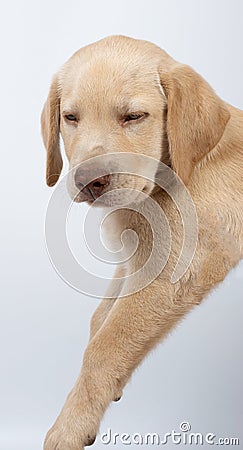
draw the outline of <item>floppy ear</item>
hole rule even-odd
[[[185,184],[188,183],[194,167],[206,154],[216,146],[222,136],[230,115],[225,103],[218,97],[206,81],[192,69],[189,66],[178,64],[167,73],[162,67],[160,70],[160,80],[167,99],[167,134],[169,143],[170,155],[173,169]]]
[[[60,141],[59,137],[60,127],[60,101],[58,89],[58,81],[55,76],[51,85],[49,94],[42,111],[41,118],[41,125],[43,141],[47,151],[46,180],[48,186],[54,186],[59,178],[62,168],[63,164],[60,149]]]

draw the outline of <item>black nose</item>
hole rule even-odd
[[[101,196],[105,189],[105,188],[109,186],[110,182],[110,175],[101,176],[94,179],[95,173],[95,171],[87,171],[82,168],[78,168],[75,173],[74,179],[76,187],[79,189],[83,201],[94,200],[100,196]],[[94,180],[90,182],[88,181],[93,179]]]

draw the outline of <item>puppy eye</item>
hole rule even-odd
[[[143,118],[144,117],[148,115],[147,113],[132,113],[127,115],[126,115],[124,119],[125,124],[127,122],[135,121]]]
[[[77,120],[76,116],[75,116],[72,114],[68,114],[64,116],[66,117],[65,118],[66,120],[71,122],[72,121],[73,122],[77,122]]]

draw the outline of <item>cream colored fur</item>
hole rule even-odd
[[[95,155],[122,152],[142,153],[169,164],[186,185],[196,206],[198,216],[199,234],[195,255],[185,275],[175,285],[169,281],[179,255],[183,238],[183,229],[180,216],[170,197],[162,190],[148,184],[147,191],[164,210],[169,221],[172,234],[172,249],[167,265],[158,278],[140,292],[126,297],[119,296],[122,287],[110,286],[111,291],[117,289],[117,299],[103,299],[91,320],[90,341],[86,350],[80,375],[53,427],[48,432],[44,446],[44,450],[81,450],[95,438],[103,415],[110,402],[120,396],[133,371],[152,348],[163,339],[191,308],[201,302],[205,297],[243,257],[243,112],[222,101],[201,77],[189,67],[175,61],[161,49],[151,43],[114,35],[86,47],[75,53],[54,78],[49,95],[42,114],[42,129],[44,142],[47,150],[47,183],[51,186],[56,183],[62,168],[62,161],[59,147],[59,130],[62,136],[71,168]],[[117,270],[128,274],[141,265],[149,250],[152,237],[148,226],[131,211],[123,211],[114,218],[113,228],[118,237],[124,229],[133,228],[138,234],[140,241],[138,249],[130,264]],[[148,112],[148,116],[137,122],[125,125],[122,118],[125,114],[142,110]],[[132,176],[122,179],[123,186],[142,189],[140,181]],[[65,113],[77,115],[78,122],[70,125],[64,117]],[[119,187],[121,179],[116,178],[112,187]]]

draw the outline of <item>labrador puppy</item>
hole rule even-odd
[[[68,185],[71,196],[78,202],[86,201],[91,205],[97,201],[106,208],[122,200],[126,205],[133,204],[133,208],[118,208],[109,223],[109,233],[113,240],[119,239],[124,230],[132,229],[138,237],[138,244],[132,257],[117,266],[113,282],[106,297],[101,302],[91,319],[90,340],[84,355],[82,369],[77,381],[55,423],[46,435],[44,450],[80,450],[94,442],[103,415],[111,401],[119,399],[132,373],[150,350],[170,332],[175,325],[217,285],[240,260],[243,254],[243,112],[221,100],[205,80],[191,68],[174,60],[163,50],[151,43],[122,36],[112,36],[80,49],[62,67],[54,77],[42,114],[42,134],[47,153],[46,181],[49,186],[54,186],[60,176],[62,165],[59,138],[61,133],[71,172]],[[142,195],[163,210],[170,227],[171,239],[170,254],[159,274],[148,276],[148,282],[141,289],[140,280],[148,275],[145,269],[136,280],[132,275],[145,266],[151,250],[154,237],[147,219],[137,211],[134,205],[147,203]],[[189,194],[196,209],[198,233],[195,250],[187,268],[177,280],[172,281],[172,276],[182,250],[184,235],[183,223],[178,204],[183,201],[185,189]],[[171,179],[164,187],[156,184],[157,172],[160,162],[181,181],[174,190]],[[167,240],[158,216],[156,224],[159,245],[155,246],[157,258],[164,254]],[[177,197],[177,205],[166,187],[168,184]],[[150,220],[155,215],[150,210]],[[82,165],[90,161],[88,168]],[[142,156],[141,163],[135,158]],[[135,154],[134,160],[128,157]],[[150,157],[154,164],[148,163]]]

